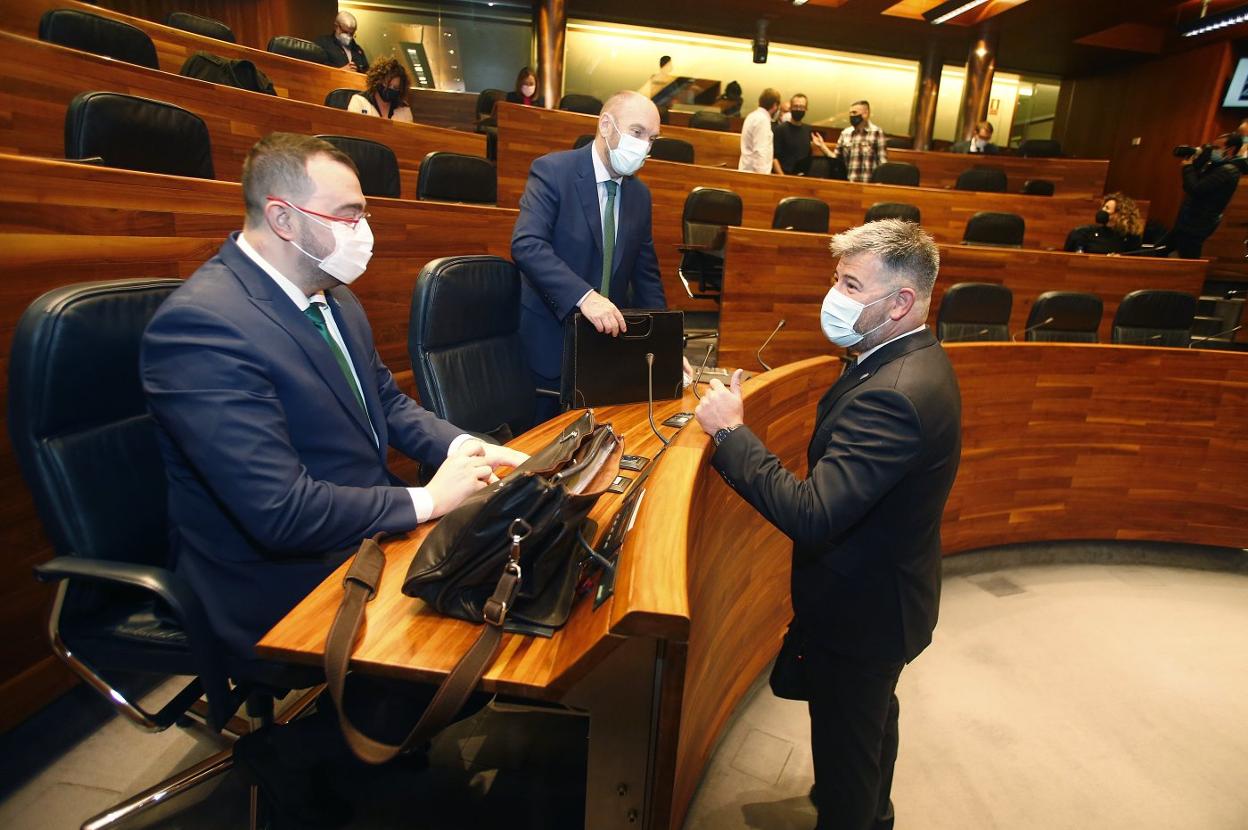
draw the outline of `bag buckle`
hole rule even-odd
[[[483,618],[486,623],[498,627],[503,627],[506,618],[508,607],[508,603],[504,601],[496,601],[492,598],[484,603],[483,612]]]

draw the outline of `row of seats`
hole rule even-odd
[[[1111,338],[1113,344],[1185,347],[1191,345],[1197,299],[1183,292],[1160,290],[1137,290],[1126,295],[1115,313]],[[1018,334],[1011,336],[1008,327],[1013,297],[1009,288],[993,283],[970,282],[952,285],[941,299],[937,322],[937,338],[944,342],[984,342],[1017,340]],[[1051,290],[1040,295],[1031,308],[1023,335],[1026,341],[1098,343],[1103,307],[1101,299],[1094,294]]]

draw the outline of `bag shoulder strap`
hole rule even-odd
[[[345,683],[352,651],[365,614],[365,607],[376,595],[386,561],[376,537],[364,539],[345,576],[343,598],[329,630],[324,656],[324,668],[328,686],[346,742],[360,760],[373,764],[385,763],[427,741],[452,721],[469,697],[492,662],[500,644],[506,615],[519,589],[521,579],[518,558],[520,536],[513,534],[512,557],[484,609],[485,625],[476,640],[442,683],[416,725],[400,745],[390,745],[367,736],[349,721],[343,705]]]

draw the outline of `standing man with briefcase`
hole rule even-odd
[[[600,114],[594,142],[579,149],[552,153],[533,161],[512,236],[512,257],[524,276],[520,328],[536,387],[556,390],[560,389],[564,321],[579,310],[599,332],[618,337],[627,327],[620,308],[661,309],[667,307],[651,232],[651,195],[646,185],[634,176],[643,164],[660,129],[659,111],[648,98],[627,90],[609,98]],[[559,407],[553,398],[539,397],[537,418],[540,423],[556,415]]]

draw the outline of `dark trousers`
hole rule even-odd
[[[808,674],[812,681],[809,705],[816,799],[819,816],[816,830],[885,830],[893,826],[890,796],[894,765],[897,756],[899,704],[894,691],[904,664],[856,659],[807,648]]]
[[[1176,229],[1171,231],[1164,241],[1175,250],[1180,258],[1189,259],[1196,259],[1201,258],[1204,241],[1208,238],[1208,234],[1200,235]]]

